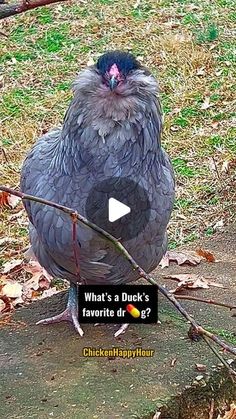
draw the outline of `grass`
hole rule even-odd
[[[234,332],[230,332],[226,330],[222,329],[214,329],[210,327],[209,326],[208,330],[222,338],[226,341],[233,345],[236,345],[236,334]]]
[[[0,157],[1,183],[18,187],[20,166],[27,152],[39,135],[62,122],[63,117],[71,97],[70,85],[76,74],[91,58],[95,59],[107,49],[119,48],[132,51],[148,66],[159,81],[164,120],[163,145],[170,154],[176,174],[176,202],[169,231],[170,237],[170,247],[174,248],[183,243],[191,242],[200,236],[212,236],[216,222],[223,219],[225,224],[236,220],[232,202],[235,198],[235,171],[233,163],[236,159],[235,104],[235,52],[234,31],[236,14],[233,0],[200,1],[192,0],[131,1],[121,2],[117,0],[97,0],[93,2],[83,2],[79,5],[74,1],[38,9],[2,22],[2,30],[8,37],[1,36],[0,51]],[[25,229],[8,220],[9,211],[3,211],[3,222],[0,227],[0,235],[18,236],[23,244],[28,240]],[[227,174],[220,171],[225,160],[232,162]],[[206,98],[209,98],[210,107],[203,109]]]

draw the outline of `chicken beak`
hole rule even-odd
[[[119,82],[115,76],[114,75],[110,78],[109,82],[109,86],[111,91],[113,91],[117,86]]]

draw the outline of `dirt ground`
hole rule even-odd
[[[182,419],[209,418],[209,413],[213,406],[214,413],[213,418],[217,418],[236,396],[236,389],[227,372],[219,367],[219,361],[209,349],[203,341],[192,343],[187,336],[188,326],[171,305],[163,297],[159,297],[159,311],[160,325],[131,325],[126,334],[117,339],[113,337],[115,325],[98,326],[84,325],[85,336],[81,338],[75,334],[74,330],[66,323],[55,326],[36,326],[35,322],[44,316],[60,311],[65,301],[65,294],[61,293],[48,299],[31,304],[28,308],[19,309],[6,324],[1,323],[0,334],[1,395],[0,416],[11,419],[30,418],[65,418],[72,419],[153,418],[155,413],[161,411],[160,419]],[[195,244],[213,252],[218,262],[213,263],[203,262],[195,267],[173,265],[163,270],[158,269],[152,274],[161,283],[172,288],[176,283],[163,277],[175,273],[198,273],[215,281],[225,285],[225,289],[212,287],[206,290],[192,291],[188,290],[188,294],[195,295],[231,303],[236,300],[236,226],[230,226],[223,232],[206,241]],[[235,325],[236,318],[225,308],[192,301],[181,302],[200,323],[236,347]],[[91,358],[82,356],[83,347],[102,348],[119,347],[125,349],[141,347],[155,350],[153,358]],[[196,364],[206,365],[206,371],[202,372],[197,371]],[[232,355],[225,355],[225,359],[233,359]]]

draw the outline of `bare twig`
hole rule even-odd
[[[225,360],[216,350],[211,344],[206,336],[203,336],[203,338],[207,344],[216,356],[222,363],[230,372],[234,377],[236,377],[236,373]],[[233,381],[234,382],[235,382],[234,378]]]
[[[8,159],[5,151],[3,147],[0,147],[0,150],[6,162],[7,163],[8,163]]]
[[[225,307],[230,309],[231,310],[236,309],[236,306],[234,305],[228,304],[213,300],[209,299],[205,299],[200,297],[196,297],[187,295],[183,295],[175,294],[175,298],[178,299],[189,300],[201,302],[214,305]]]
[[[209,415],[209,418],[207,419],[213,419],[214,411],[214,399],[211,400]]]
[[[110,234],[75,211],[75,210],[56,203],[54,202],[20,192],[4,186],[0,186],[0,190],[10,193],[19,197],[23,200],[29,200],[51,206],[60,210],[70,215],[72,218],[77,220],[88,226],[99,233],[105,238],[112,243],[117,250],[129,261],[133,269],[139,273],[139,276],[145,278],[151,285],[156,285],[161,293],[168,299],[193,327],[197,334],[207,337],[213,341],[226,351],[236,355],[236,348],[232,347],[210,332],[205,329],[196,322],[181,305],[173,295],[164,287],[156,283],[156,281],[139,266],[128,252],[120,242],[114,237]],[[221,358],[215,350],[213,352],[217,355],[221,362]],[[229,368],[230,372],[232,370]],[[236,372],[233,373],[236,375]]]
[[[73,249],[75,261],[76,267],[76,274],[81,281],[79,265],[79,252],[77,240],[77,218],[76,218],[73,213],[71,216],[72,222],[72,233]]]
[[[22,0],[21,2],[10,4],[0,2],[0,19],[3,19],[8,17],[11,16],[25,12],[29,10],[43,6],[49,5],[54,3],[63,2],[67,0],[37,0],[31,1],[33,0],[27,0],[29,1]]]
[[[216,161],[214,157],[212,157],[212,159],[214,166],[217,176],[218,180],[221,181],[221,177],[217,167]]]

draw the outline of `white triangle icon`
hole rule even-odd
[[[113,222],[119,219],[127,214],[131,212],[131,208],[119,201],[114,198],[109,198],[108,205],[108,218],[110,222]]]

